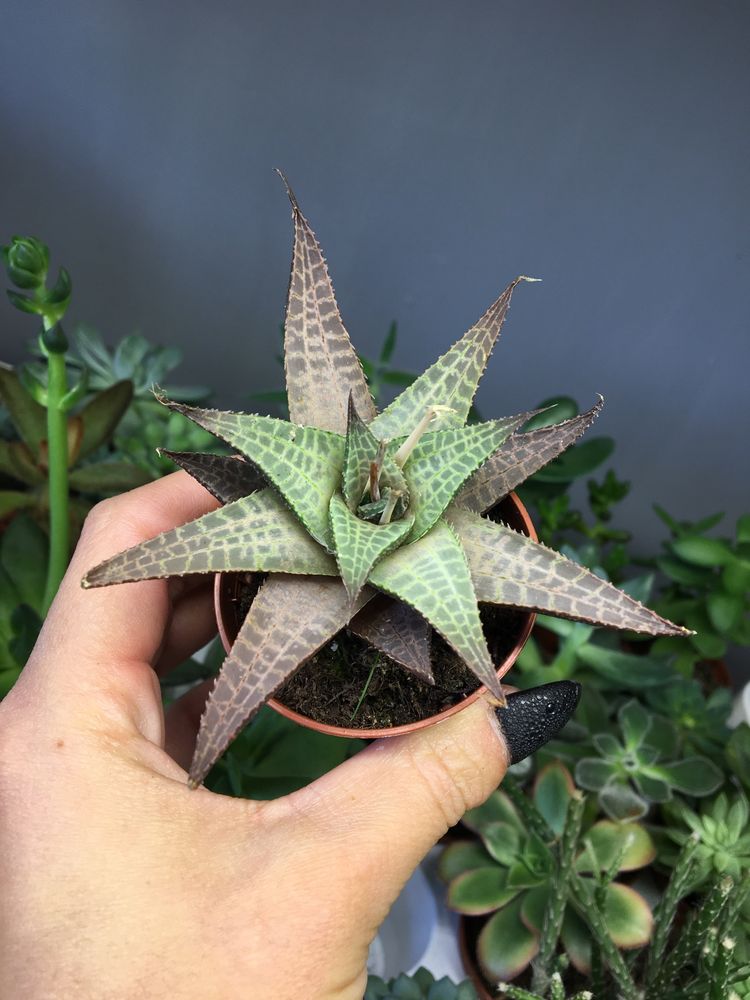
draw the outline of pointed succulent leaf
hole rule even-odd
[[[576,442],[597,417],[603,405],[603,397],[599,396],[599,402],[586,412],[563,422],[524,433],[514,433],[505,443],[468,481],[456,497],[455,503],[462,508],[480,513],[486,512],[518,486]]]
[[[415,541],[430,530],[466,480],[527,417],[527,413],[512,417],[455,428],[449,428],[424,434],[418,442],[405,464],[404,471],[410,487],[411,497],[410,511],[414,514],[415,521],[409,540]]]
[[[337,575],[335,562],[308,534],[272,490],[266,489],[220,508],[133,547],[90,569],[82,581],[85,587],[187,574],[250,571],[308,574]]]
[[[312,655],[345,625],[351,614],[351,602],[340,580],[309,577],[294,577],[279,573],[269,577],[258,592],[209,697],[201,721],[194,755],[190,770],[189,785],[196,787],[242,728],[283,683]],[[365,591],[358,600],[361,606],[372,594]]]
[[[479,915],[492,912],[507,904],[518,894],[518,889],[509,889],[507,885],[507,871],[496,865],[463,872],[453,879],[448,887],[447,904],[452,910],[469,915]]]
[[[301,425],[312,426],[342,434],[346,433],[348,400],[351,392],[357,410],[366,422],[372,421],[376,412],[361,366],[342,321],[325,261],[315,235],[300,210],[294,194],[282,174],[292,206],[295,232],[293,256],[285,325],[285,369],[290,420]]]
[[[522,896],[514,900],[490,918],[481,931],[477,943],[477,953],[482,970],[491,982],[508,981],[516,977],[532,960],[539,951],[539,935],[526,927],[521,918]]]
[[[328,507],[333,492],[339,487],[345,443],[344,436],[308,426],[302,427],[276,418],[235,412],[199,409],[168,401],[164,401],[169,408],[182,413],[199,425],[242,452],[278,490],[316,540],[328,547],[330,542]]]
[[[354,512],[361,502],[370,480],[370,468],[377,455],[380,443],[357,413],[353,400],[350,396],[342,484],[342,489],[349,509]],[[398,490],[408,503],[409,491],[403,474],[390,455],[383,455],[381,481]]]
[[[413,517],[407,516],[398,521],[382,525],[368,522],[357,517],[338,494],[333,494],[330,505],[331,530],[336,558],[343,582],[351,598],[355,598],[364,585],[371,570],[386,554],[394,549],[407,535],[413,524]]]
[[[369,603],[352,620],[349,627],[354,634],[360,637],[427,683],[435,684],[431,666],[431,628],[424,618],[408,605],[384,595],[379,596]]]
[[[378,416],[370,424],[371,430],[379,437],[385,439],[395,438],[414,426],[429,407],[436,405],[449,406],[453,412],[442,414],[434,419],[433,430],[440,426],[460,426],[465,423],[480,380],[507,313],[514,288],[522,280],[530,280],[520,277],[513,281],[471,329],[451,348],[409,386]]]
[[[239,456],[230,456],[161,450],[161,454],[166,456],[186,471],[217,499],[224,504],[232,502],[265,487],[267,483],[262,474],[251,464],[245,461]]]
[[[78,455],[83,458],[109,440],[131,402],[133,395],[133,383],[126,380],[118,382],[96,394],[79,412],[78,417],[82,422],[83,428],[82,438]]]
[[[588,623],[658,635],[687,635],[687,631],[661,617],[582,566],[504,525],[494,523],[470,512],[455,508],[446,516],[458,533],[468,560],[478,600],[533,610]]]
[[[0,362],[0,399],[7,409],[11,419],[21,439],[27,446],[35,458],[38,458],[40,442],[47,438],[47,421],[45,408],[35,401],[22,384],[16,371],[10,366]]]
[[[431,624],[456,651],[480,681],[504,704],[505,699],[491,659],[483,632],[468,566],[456,534],[445,522],[440,522],[417,542],[402,546],[379,562],[370,575],[370,582],[379,589],[411,605]]]

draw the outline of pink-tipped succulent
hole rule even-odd
[[[86,573],[84,587],[195,573],[254,572],[268,574],[252,604],[208,700],[190,772],[190,784],[196,786],[250,718],[303,663],[345,626],[423,679],[430,682],[430,630],[440,633],[501,704],[503,695],[480,622],[479,603],[493,603],[656,635],[685,633],[579,565],[523,535],[481,516],[514,488],[576,440],[597,415],[603,401],[573,420],[524,434],[519,431],[531,414],[466,425],[472,400],[507,313],[517,277],[465,335],[378,415],[339,312],[324,257],[291,191],[295,236],[285,329],[285,367],[290,419],[194,408],[162,400],[226,442],[245,459],[173,453],[172,457],[224,504],[221,508],[117,555]],[[390,598],[369,604],[378,591]]]

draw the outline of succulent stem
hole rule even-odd
[[[376,457],[370,464],[369,490],[371,502],[376,502],[381,499],[379,481],[386,449],[386,441],[380,441],[378,447]]]
[[[379,521],[380,525],[386,525],[390,523],[396,505],[401,495],[400,491],[392,489],[387,491],[386,505],[382,513]]]
[[[695,835],[686,842],[679,855],[664,893],[655,910],[654,930],[646,967],[645,982],[649,987],[658,975],[679,900],[687,893],[694,868],[694,860],[700,839]]]
[[[721,913],[734,886],[732,878],[728,876],[715,882],[702,904],[700,909],[693,912],[675,947],[665,955],[658,973],[653,980],[653,996],[663,995],[685,965],[695,956],[701,954],[704,946]]]
[[[545,913],[541,938],[542,943],[538,958],[534,964],[532,987],[542,993],[550,985],[553,961],[561,932],[568,896],[568,886],[573,873],[576,849],[578,845],[585,799],[580,793],[570,801],[558,853],[558,869],[557,876],[552,882],[552,887]]]
[[[397,465],[402,468],[419,441],[428,428],[430,423],[434,417],[442,413],[451,412],[455,412],[452,407],[436,404],[429,407],[416,426],[394,455],[394,460]]]

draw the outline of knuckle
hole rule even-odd
[[[412,754],[414,769],[422,783],[430,804],[438,813],[448,827],[455,825],[467,810],[482,801],[486,796],[482,772],[474,756],[463,747],[452,744],[447,754],[441,746],[432,746]]]

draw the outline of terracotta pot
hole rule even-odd
[[[318,722],[291,709],[276,699],[268,699],[269,706],[294,722],[322,733],[349,738],[377,738],[401,735],[433,725],[458,712],[478,699],[487,688],[482,686],[466,698],[442,712],[428,718],[404,725],[381,729],[361,729],[340,727]],[[215,579],[214,594],[215,609],[219,633],[226,652],[230,650],[241,624],[237,619],[235,598],[240,579],[239,574],[218,574]],[[511,493],[495,509],[500,520],[536,541],[537,535],[529,514],[515,493]],[[498,678],[504,676],[515,661],[530,635],[534,624],[535,614],[530,612],[525,614],[512,650],[497,667]]]

